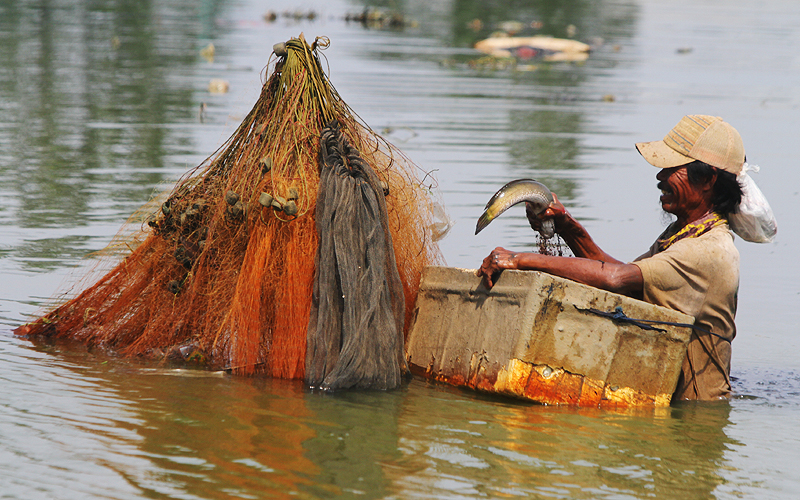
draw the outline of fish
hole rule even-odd
[[[533,205],[535,214],[541,214],[553,201],[553,195],[547,186],[533,179],[518,179],[508,183],[494,194],[487,204],[483,213],[478,220],[475,233],[476,235],[492,221],[512,206],[526,201]],[[552,219],[545,219],[541,225],[540,234],[545,238],[551,238],[555,233],[554,223]]]

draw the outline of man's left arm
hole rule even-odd
[[[483,277],[484,284],[489,288],[493,286],[496,278],[503,269],[536,270],[609,291],[641,299],[643,292],[643,277],[640,269],[637,265],[618,262],[608,262],[583,258],[551,256],[527,252],[514,252],[498,247],[488,256],[484,260],[477,274]]]

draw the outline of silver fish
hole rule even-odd
[[[487,204],[483,213],[478,220],[475,233],[476,235],[492,221],[513,205],[524,202],[528,202],[532,204],[537,215],[545,210],[553,200],[552,192],[543,184],[532,179],[519,179],[510,182],[497,191]],[[541,225],[540,234],[545,238],[550,238],[555,234],[554,223],[552,219],[545,219]]]

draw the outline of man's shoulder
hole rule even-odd
[[[655,255],[654,258],[661,258],[683,267],[695,269],[697,273],[712,272],[719,272],[723,269],[738,270],[739,262],[739,253],[733,242],[733,236],[727,225],[720,225],[699,236],[682,239],[671,246],[666,250]]]
[[[717,292],[734,290],[738,287],[739,271],[739,255],[727,226],[712,229],[697,237],[684,238],[663,251],[633,263],[641,269],[646,290],[645,297],[650,297],[651,302],[654,296],[651,289],[659,289],[663,291],[677,290],[687,286],[692,289],[708,291],[711,287]]]
[[[735,246],[733,234],[726,223],[709,230],[700,236],[694,237],[686,238],[676,243],[673,247],[677,250],[686,250],[690,248],[693,251],[705,248],[711,249],[717,247],[728,252],[739,254]]]
[[[738,266],[739,253],[733,242],[733,234],[726,223],[711,229],[701,235],[681,239],[665,250],[658,251],[656,242],[649,251],[636,259],[635,264],[650,259],[678,262],[684,262],[690,265],[695,264],[700,265],[710,259],[727,261]]]

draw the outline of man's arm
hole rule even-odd
[[[585,258],[551,256],[525,252],[514,252],[498,247],[488,256],[484,260],[478,272],[487,288],[491,288],[499,272],[504,269],[537,270],[579,282],[587,285],[636,298],[641,298],[643,294],[643,277],[640,268],[633,264],[628,264],[616,261],[610,262]]]
[[[533,211],[533,207],[526,202],[526,214],[533,229],[538,230],[542,220],[552,218],[554,222],[556,233],[560,235],[572,251],[575,256],[610,263],[622,264],[622,262],[609,255],[596,244],[583,226],[575,219],[571,215],[553,192],[554,200],[546,210],[537,216]]]

